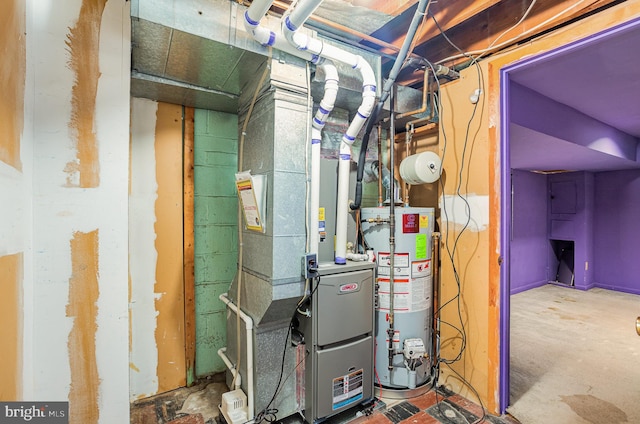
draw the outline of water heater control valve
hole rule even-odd
[[[403,354],[406,359],[419,359],[425,356],[426,352],[423,340],[419,338],[404,339]]]

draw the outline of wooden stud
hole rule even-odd
[[[195,109],[190,107],[183,107],[183,182],[183,240],[184,244],[183,263],[185,314],[185,359],[187,376],[187,387],[195,384],[195,368],[196,336],[195,313],[195,282],[194,263],[195,259],[194,246],[194,121]]]

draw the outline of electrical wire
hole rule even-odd
[[[460,328],[439,318],[439,322],[453,328],[460,336],[461,342],[458,354],[452,359],[442,358],[439,351],[436,359],[435,372],[435,379],[439,373],[439,364],[443,363],[454,372],[464,385],[470,388],[479,401],[484,414],[475,422],[481,422],[486,417],[486,411],[481,398],[474,386],[459,373],[453,369],[452,364],[462,359],[467,343],[467,335],[462,310],[461,300],[462,282],[455,260],[458,244],[463,234],[469,227],[471,220],[471,208],[466,196],[462,194],[462,184],[464,177],[465,165],[467,169],[467,185],[469,178],[469,167],[465,163],[470,160],[472,151],[470,147],[471,129],[474,119],[478,113],[479,105],[484,103],[484,89],[481,69],[476,58],[472,58],[452,42],[441,27],[434,16],[430,14],[437,28],[446,40],[465,57],[470,57],[472,64],[476,66],[478,78],[479,99],[475,103],[471,114],[467,122],[460,162],[460,166],[455,194],[457,198],[461,199],[465,205],[466,221],[455,238],[452,246],[450,246],[450,222],[447,210],[447,203],[444,198],[445,188],[441,177],[439,182],[443,197],[442,209],[446,223],[446,233],[445,246],[452,268],[457,290],[455,296],[440,305],[435,314],[440,318],[442,309],[456,301],[458,319],[460,323]],[[444,163],[447,145],[447,136],[444,126],[442,126],[443,144],[442,163]],[[442,122],[442,110],[441,96],[438,94],[436,111],[438,115],[438,122]],[[526,13],[530,11],[536,0],[533,0]],[[437,88],[440,94],[440,85],[436,77]],[[436,392],[436,400],[440,411],[440,405]],[[434,73],[433,65],[428,63]],[[446,414],[440,414],[446,418]],[[470,150],[467,158],[468,149]]]
[[[500,49],[513,43],[524,36],[534,32],[557,19],[566,13],[583,3],[586,0],[580,0],[564,9],[558,13],[542,22],[529,29],[524,31],[517,36],[510,39],[499,44],[491,46],[493,44],[504,35],[504,33],[494,40],[488,47],[484,49],[466,52],[439,60],[436,64],[441,64],[446,62],[464,57],[469,57],[475,55],[481,55],[475,58],[477,60],[482,56]],[[505,31],[507,33],[514,29],[518,25],[527,17],[525,15],[517,24]],[[525,14],[531,12],[528,8]],[[532,4],[536,2],[536,0],[532,0]],[[529,6],[532,8],[533,4]]]
[[[257,413],[253,423],[258,424],[264,421],[267,422],[275,422],[277,419],[276,415],[279,412],[277,408],[271,408],[271,406],[282,389],[287,379],[283,380],[286,354],[289,339],[295,318],[299,308],[304,301],[305,300],[300,300],[297,305],[289,322],[287,332],[284,343],[280,371],[278,379],[276,384],[276,388],[267,406]],[[311,299],[313,295],[317,290],[320,284],[321,277],[319,275],[313,279],[316,280],[316,284],[309,295],[302,299]],[[299,366],[302,361],[300,361],[294,368],[293,372]]]

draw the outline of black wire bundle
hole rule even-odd
[[[279,377],[276,386],[276,388],[267,406],[257,413],[254,419],[254,423],[257,424],[264,422],[275,422],[277,419],[277,413],[279,412],[277,408],[270,408],[283,386],[282,385],[286,379],[283,381],[285,362],[286,352],[298,309],[302,302],[309,302],[320,285],[320,275],[311,280],[315,282],[315,286],[309,295],[301,301],[301,303],[297,304],[289,323],[287,332],[284,343],[280,370]],[[296,370],[304,360],[301,360],[294,368],[292,372]]]
[[[437,357],[434,373],[434,386],[436,386],[441,363],[444,364],[472,391],[479,401],[483,414],[476,422],[482,422],[486,416],[486,411],[481,398],[474,386],[450,365],[461,360],[467,345],[467,334],[461,310],[461,289],[462,281],[455,262],[455,258],[459,240],[468,227],[471,221],[471,208],[468,201],[461,191],[466,161],[471,159],[467,155],[469,144],[472,123],[478,111],[479,102],[476,102],[466,126],[464,142],[460,162],[461,163],[458,176],[458,183],[456,189],[456,196],[464,202],[467,219],[463,227],[456,236],[452,248],[449,244],[448,237],[445,241],[445,248],[452,267],[457,289],[456,295],[443,304],[439,306],[436,315],[440,317],[440,312],[448,305],[455,301],[457,305],[457,313],[461,328],[440,319],[440,323],[453,328],[460,335],[461,341],[460,348],[456,356],[451,359]],[[470,59],[470,66],[475,65],[478,78],[478,87],[483,94],[482,71],[476,59],[463,52],[445,33],[433,14],[429,10],[428,14],[446,41],[462,54]],[[443,200],[442,209],[446,223],[446,233],[449,234],[449,221],[445,203]],[[447,136],[443,126],[442,131],[444,141],[443,145],[442,162],[444,162],[447,145]],[[436,111],[438,118],[441,123],[442,107],[440,96],[438,96]],[[442,412],[437,390],[436,391],[436,400],[440,414],[443,418],[448,419]],[[439,182],[441,190],[444,196],[444,184],[441,178]],[[435,76],[435,70],[432,64],[428,64]],[[437,77],[438,94],[441,88]],[[469,178],[467,174],[467,183]]]

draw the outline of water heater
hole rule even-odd
[[[433,293],[432,264],[432,239],[434,220],[434,208],[401,207],[395,208],[395,245],[393,262],[390,256],[390,212],[388,206],[378,208],[363,208],[361,215],[363,234],[368,247],[374,249],[376,257],[376,285],[377,289],[375,311],[376,324],[375,335],[375,368],[381,387],[392,389],[412,389],[429,381],[433,354],[432,347]],[[391,267],[393,263],[393,356],[391,365],[389,358],[389,340],[388,333],[391,310]]]

